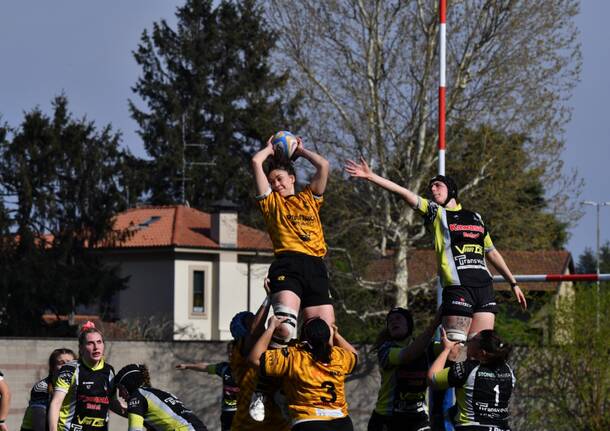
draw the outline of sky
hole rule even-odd
[[[174,11],[183,0],[125,0],[103,1],[63,0],[3,0],[0,4],[0,120],[14,126],[19,125],[25,112],[38,105],[44,112],[51,113],[50,102],[54,96],[64,93],[68,98],[70,110],[78,117],[85,116],[100,126],[110,123],[123,133],[123,144],[139,156],[144,155],[141,142],[136,133],[136,124],[129,116],[127,99],[134,96],[130,89],[135,83],[140,71],[131,53],[137,46],[142,31],[161,19],[175,24]],[[573,108],[573,117],[566,129],[566,147],[563,158],[567,170],[577,169],[586,186],[578,200],[610,201],[610,118],[607,105],[610,98],[610,81],[607,77],[610,66],[610,53],[605,18],[610,15],[610,0],[583,0],[576,22],[579,29],[583,55],[581,82],[577,85],[570,103]],[[583,218],[569,229],[571,238],[566,247],[576,259],[588,247],[595,249],[596,212],[594,207],[586,206]],[[610,206],[600,208],[601,243],[610,241]]]

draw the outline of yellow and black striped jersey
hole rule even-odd
[[[440,277],[443,287],[453,286],[483,287],[491,284],[492,278],[486,266],[485,253],[495,249],[491,238],[481,217],[478,213],[463,209],[460,204],[453,208],[445,208],[420,196],[414,209],[424,216],[426,225],[432,230]]]
[[[257,197],[259,206],[264,217],[268,232],[271,238],[275,254],[287,252],[296,252],[319,257],[323,257],[327,250],[320,218],[319,211],[323,201],[323,196],[315,196],[308,185],[304,190],[294,195],[283,197],[278,193],[270,190],[261,196]]]
[[[114,369],[102,360],[94,368],[90,368],[83,361],[73,361],[66,364],[61,368],[53,386],[55,391],[65,392],[66,394],[59,412],[58,431],[103,431],[107,430],[108,414],[110,401],[116,394],[114,383]]]
[[[177,398],[173,394],[153,388],[147,387],[141,387],[131,394],[128,401],[128,411],[129,431],[143,431],[145,428],[144,424],[157,431],[170,431],[174,430],[187,431],[203,431],[207,429],[200,419]]]
[[[241,431],[288,431],[290,427],[289,423],[284,419],[279,408],[272,400],[268,400],[265,404],[265,418],[263,422],[257,422],[252,419],[249,414],[249,407],[252,395],[256,388],[258,376],[258,371],[247,363],[247,359],[241,353],[237,342],[232,352],[230,365],[233,377],[240,389],[237,395],[237,409],[231,427],[232,430]]]
[[[353,353],[337,346],[332,347],[330,363],[326,364],[316,361],[304,344],[279,349],[266,351],[262,356],[260,370],[262,375],[279,377],[283,378],[283,387],[287,399],[293,425],[300,422],[315,420],[332,420],[348,416],[348,408],[344,391],[346,375],[352,372],[356,365],[357,356]]]

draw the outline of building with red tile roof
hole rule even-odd
[[[118,293],[112,302],[118,320],[172,322],[176,339],[230,340],[229,323],[234,314],[243,310],[256,310],[265,297],[263,282],[273,255],[272,245],[267,233],[238,223],[236,210],[226,206],[211,214],[181,205],[166,206],[146,206],[130,209],[117,215],[114,221],[114,230],[122,234],[120,239],[102,244],[96,248],[98,253],[102,253],[107,264],[119,266],[121,275],[128,278],[128,288]]]

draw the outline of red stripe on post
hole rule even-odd
[[[446,0],[440,0],[439,3],[439,12],[440,22],[441,24],[445,24],[446,22]]]

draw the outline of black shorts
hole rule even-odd
[[[332,303],[329,292],[329,280],[327,268],[322,258],[299,253],[286,253],[275,256],[276,258],[271,265],[269,271],[268,276],[270,280],[270,288],[272,294],[287,290],[291,291],[298,295],[301,300],[301,307],[303,308],[312,306],[323,305]]]
[[[346,417],[338,419],[328,420],[318,420],[302,422],[295,425],[290,429],[293,431],[353,431],[353,424],[350,417],[346,415]]]
[[[430,431],[430,422],[427,414],[415,415],[400,414],[394,415],[382,415],[373,410],[373,412],[367,426],[367,431]]]
[[[236,411],[222,411],[221,414],[220,418],[221,426],[221,431],[230,431],[233,419],[235,415]]]
[[[481,287],[451,286],[443,288],[442,295],[442,316],[461,316],[472,317],[473,313],[482,312],[498,313],[498,308],[495,299],[493,284],[487,286]]]

